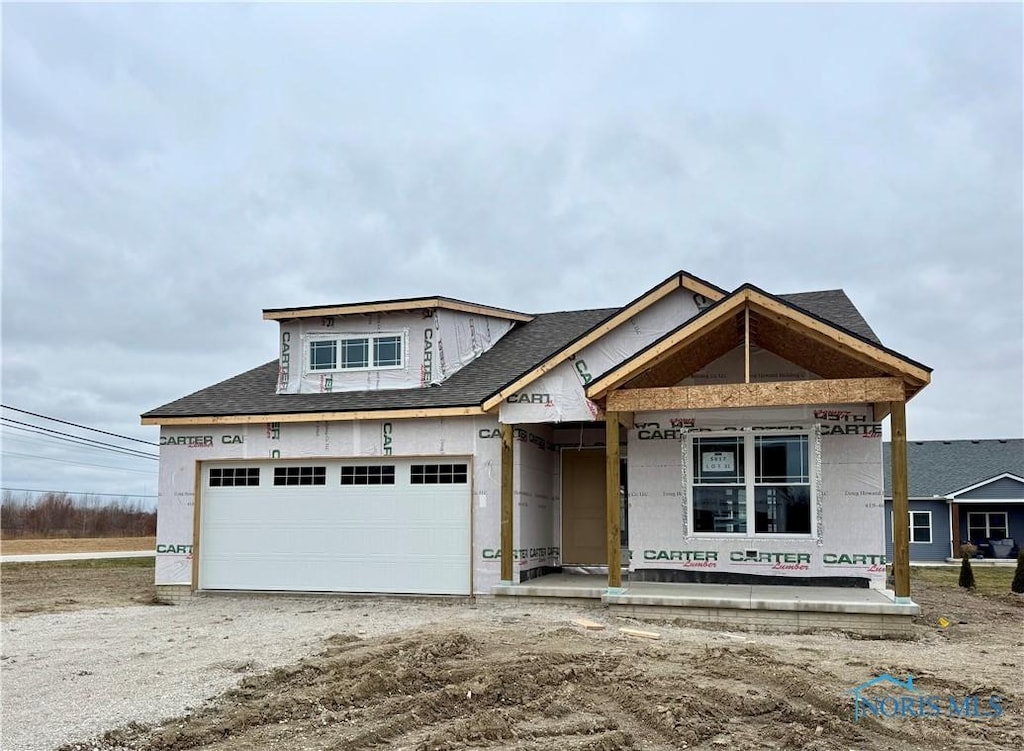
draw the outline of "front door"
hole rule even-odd
[[[607,565],[607,547],[605,451],[600,449],[562,450],[562,565]]]

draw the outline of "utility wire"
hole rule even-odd
[[[51,450],[66,451],[76,455],[81,451],[93,451],[136,459],[157,460],[157,457],[149,457],[138,454],[86,444],[80,444],[72,440],[44,434],[37,434],[29,432],[23,435],[7,431],[24,430],[11,426],[3,425],[2,435],[4,443],[16,447],[22,444],[28,444],[34,449],[38,447],[44,447]],[[53,440],[66,443],[53,443]],[[88,457],[93,455],[83,455]]]
[[[36,413],[20,409],[0,403],[0,407],[16,412],[59,423],[127,440],[154,446],[158,446],[159,444],[149,441],[106,431],[83,425]]]
[[[159,459],[158,455],[97,440],[66,433],[4,417],[0,419],[5,423],[2,427],[8,427],[12,429],[42,434],[50,438],[107,450],[154,459]]]
[[[157,498],[157,495],[134,494],[119,494],[84,491],[54,490],[42,490],[19,488],[13,488],[1,487],[0,491],[9,492],[20,492],[41,494],[52,493],[60,493],[70,495],[97,496],[107,497],[130,498]]]
[[[144,470],[129,468],[121,466],[102,465],[65,460],[56,458],[29,454],[25,454],[14,452],[3,451],[2,456],[8,456],[17,457],[30,460],[49,461],[66,464],[117,470],[125,472],[152,474],[154,470]]]

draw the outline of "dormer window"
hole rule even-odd
[[[310,372],[315,372],[402,368],[404,364],[404,335],[397,333],[382,333],[378,334],[361,334],[320,336],[309,342],[308,357],[308,368]]]

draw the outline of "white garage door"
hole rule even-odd
[[[361,461],[262,461],[247,463],[203,464],[199,550],[199,589],[400,593],[423,594],[469,594],[471,558],[469,460],[391,459]]]

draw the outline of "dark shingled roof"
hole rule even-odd
[[[350,411],[478,406],[489,396],[511,381],[524,374],[610,316],[619,309],[598,309],[541,314],[529,322],[518,324],[485,353],[438,385],[420,388],[341,392],[318,394],[276,394],[278,361],[274,360],[247,372],[145,413],[143,417],[199,416]]]
[[[147,412],[145,418],[332,412],[476,406],[508,384],[530,371],[617,312],[617,308],[539,314],[531,321],[518,324],[485,353],[440,384],[431,387],[317,394],[276,394],[278,364],[276,360]],[[785,300],[851,332],[878,342],[877,338],[843,291],[832,290],[779,296]]]
[[[912,498],[929,498],[951,494],[975,484],[1008,473],[1024,478],[1024,439],[993,440],[907,441],[908,476],[908,495]],[[883,445],[885,496],[891,499],[891,445],[887,443]]]
[[[812,314],[861,336],[877,344],[882,343],[842,289],[832,290],[778,295],[783,299]]]

